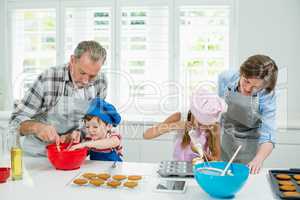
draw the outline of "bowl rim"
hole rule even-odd
[[[10,171],[12,169],[9,167],[0,167],[0,172]]]
[[[209,174],[203,173],[196,169],[198,169],[202,167],[198,167],[196,166],[202,165],[205,163],[200,163],[193,166],[193,171],[195,175],[198,174],[200,174],[204,176],[211,176],[218,177],[222,177],[222,176],[213,175]],[[250,169],[246,164],[234,162],[232,163],[231,162],[231,166],[233,164],[234,165],[241,166],[245,169],[247,169],[247,171],[249,172],[244,174],[248,177],[250,173]],[[223,161],[212,161],[209,163],[227,163],[229,162]],[[228,177],[226,176],[225,176],[224,177]]]
[[[63,150],[59,152],[58,152],[56,148],[56,144],[54,143],[46,145],[47,152],[52,151],[50,152],[63,153],[70,153],[68,154],[78,152],[84,152],[88,150],[88,149],[89,148],[85,147],[78,149],[70,151],[63,151]],[[63,145],[67,145],[70,143],[62,143],[64,144],[60,144]],[[52,150],[53,148],[54,150],[54,151]]]

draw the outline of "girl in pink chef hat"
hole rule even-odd
[[[187,114],[177,112],[169,116],[166,120],[151,128],[147,129],[143,136],[145,140],[155,138],[166,133],[176,131],[174,150],[173,154],[174,160],[181,161],[191,161],[199,156],[194,150],[189,133],[191,129],[195,130],[193,137],[193,141],[201,144],[203,152],[209,161],[220,160],[221,156],[220,139],[220,125],[219,123],[221,115],[227,110],[227,106],[224,100],[217,95],[201,88],[192,94],[191,99],[190,109]]]

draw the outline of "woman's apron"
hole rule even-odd
[[[225,96],[225,100],[228,105],[228,111],[222,115],[222,127],[223,131],[221,143],[222,153],[222,160],[228,161],[232,156],[240,144],[242,147],[234,161],[246,164],[250,162],[255,156],[258,148],[258,142],[260,135],[258,129],[261,123],[261,118],[259,112],[259,101],[258,96],[244,96],[238,92],[234,92],[229,88],[227,93]]]
[[[88,89],[87,88],[75,89],[73,87],[71,94],[67,94],[65,88],[67,84],[63,84],[61,95],[58,99],[56,104],[46,113],[38,116],[34,118],[34,120],[47,124],[54,126],[56,130],[59,135],[63,135],[72,131],[79,127],[82,120],[87,111],[91,98],[88,98],[86,92],[90,91],[94,91],[94,88]],[[33,134],[25,137],[23,144],[24,153],[34,156],[45,156],[46,154],[45,147],[47,144]],[[93,85],[89,87],[94,87]]]

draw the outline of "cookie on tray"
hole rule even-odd
[[[282,185],[294,185],[292,181],[288,180],[281,180],[277,182],[279,183],[277,184]]]
[[[101,179],[106,180],[110,178],[112,176],[110,174],[106,173],[100,173],[96,175],[98,176],[97,177]]]
[[[122,185],[129,188],[134,188],[139,184],[137,182],[133,181],[129,181],[127,182],[126,182]]]
[[[142,176],[138,175],[129,175],[128,178],[128,180],[135,181],[141,180],[142,178]]]
[[[76,178],[73,182],[74,184],[82,186],[80,185],[84,185],[88,183],[89,182],[85,179],[79,178],[77,180]]]
[[[286,174],[277,174],[276,177],[277,179],[284,180],[290,180],[291,178],[291,176]]]
[[[283,196],[288,197],[300,197],[300,193],[298,192],[283,192]]]
[[[293,184],[292,186],[288,185],[284,185],[279,187],[281,191],[296,191],[296,188]]]
[[[97,174],[95,173],[85,173],[81,176],[85,177],[83,178],[92,179],[97,177]]]
[[[109,186],[115,188],[121,185],[121,182],[114,180],[110,181],[108,181],[107,184]]]
[[[127,178],[127,176],[123,175],[119,175],[121,174],[117,175],[114,175],[112,178],[118,181],[119,181],[123,180]]]
[[[298,174],[299,175],[294,175],[293,177],[295,180],[300,181],[300,175]]]
[[[103,185],[105,182],[103,179],[97,178],[98,179],[93,179],[88,182],[93,185],[98,187],[99,186]]]

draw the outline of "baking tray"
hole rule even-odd
[[[161,161],[159,164],[158,173],[160,176],[165,177],[194,177],[193,170],[193,166],[191,162],[183,161]]]
[[[269,173],[271,181],[271,185],[274,192],[282,199],[287,199],[292,200],[290,199],[299,200],[300,198],[300,180],[297,180],[292,176],[296,175],[300,175],[300,169],[296,169],[292,168],[291,169],[283,170],[269,170]],[[279,181],[281,180],[276,177],[276,175],[280,174],[285,174],[290,176],[291,178],[290,180],[295,187],[296,187],[296,191],[294,191],[299,193],[299,195],[297,196],[286,196],[284,192],[285,192],[280,189]],[[299,181],[298,183],[296,182]]]

